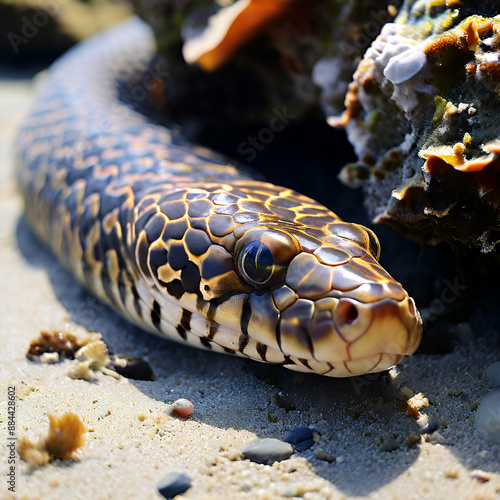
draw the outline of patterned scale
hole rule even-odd
[[[149,26],[136,18],[77,46],[53,65],[41,87],[32,110],[21,131],[17,146],[19,181],[24,197],[28,224],[85,286],[134,323],[152,332],[197,346],[283,365],[290,369],[341,377],[388,369],[417,348],[421,334],[421,321],[412,299],[378,263],[379,243],[373,232],[359,225],[345,223],[331,211],[311,199],[287,189],[252,179],[229,165],[217,154],[187,143],[166,128],[152,122],[143,112],[149,91],[160,84],[153,75],[155,45]]]

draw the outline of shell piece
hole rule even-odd
[[[367,206],[375,222],[385,222],[416,239],[432,243],[443,241],[475,248],[486,253],[498,249],[497,233],[500,214],[500,175],[499,148],[500,102],[498,91],[500,80],[500,16],[488,17],[500,11],[500,2],[483,3],[464,0],[459,2],[407,0],[393,23],[387,24],[368,50],[357,69],[346,98],[347,109],[341,119],[329,119],[332,125],[345,125],[350,140],[355,147],[359,160],[343,169],[340,178],[344,183],[357,187],[363,185],[368,198]]]
[[[234,54],[240,46],[258,35],[267,24],[284,15],[291,8],[292,0],[275,0],[271,2],[264,0],[239,0],[223,9],[216,14],[210,17],[207,28],[200,34],[187,40],[183,46],[183,57],[189,64],[198,63],[205,71],[212,71],[218,68]]]
[[[226,144],[240,143],[242,133],[236,133],[233,139],[227,135],[233,132],[232,124],[254,125],[257,129],[269,126],[270,109],[293,110],[295,124],[319,105],[329,113],[341,114],[346,88],[363,53],[377,35],[384,24],[393,20],[394,12],[403,0],[352,0],[346,3],[335,0],[196,0],[189,1],[169,0],[131,0],[137,13],[153,27],[158,47],[159,61],[154,76],[159,83],[154,90],[167,120],[180,124],[195,142],[197,138],[209,136],[226,138]],[[253,161],[243,142],[238,154],[247,162]],[[318,121],[323,119],[318,111]]]

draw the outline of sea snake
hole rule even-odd
[[[20,132],[16,147],[17,178],[24,197],[26,220],[33,230],[88,289],[132,322],[151,332],[199,347],[281,365],[292,370],[342,377],[388,369],[417,348],[421,335],[421,320],[412,298],[378,263],[380,244],[371,230],[357,224],[346,223],[320,203],[286,188],[255,180],[213,153],[184,141],[165,126],[156,124],[140,110],[155,81],[147,73],[155,54],[155,40],[147,24],[135,18],[77,45],[51,66]]]

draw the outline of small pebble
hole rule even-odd
[[[320,460],[325,461],[329,463],[331,463],[335,461],[335,457],[334,457],[330,455],[325,451],[321,449],[317,448],[312,451],[314,456]]]
[[[132,355],[112,355],[110,362],[111,367],[119,374],[129,379],[138,380],[150,381],[154,380],[154,375],[151,367],[148,362],[141,358],[136,357]]]
[[[186,491],[191,487],[191,478],[187,475],[183,473],[179,472],[171,472],[162,479],[159,483],[157,487],[158,491],[164,498],[168,499],[172,499],[176,496],[182,494]]]
[[[59,362],[60,361],[60,357],[58,352],[45,352],[39,358],[42,363],[51,364],[55,364]]]
[[[461,340],[464,343],[468,343],[474,340],[474,333],[469,323],[464,322],[460,323],[453,328],[451,333]]]
[[[308,427],[298,427],[293,429],[284,439],[284,441],[293,445],[296,451],[302,452],[312,447],[315,443],[313,430]]]
[[[389,452],[397,449],[401,446],[400,445],[395,437],[391,435],[387,436],[384,436],[376,440],[376,443],[379,447],[381,451]]]
[[[408,400],[414,397],[415,395],[414,391],[413,391],[409,388],[405,386],[400,391],[401,396]]]
[[[281,461],[287,459],[292,455],[293,451],[292,445],[274,438],[267,438],[265,439],[256,439],[243,448],[242,453],[245,457],[254,462],[269,465],[277,461]]]
[[[470,474],[471,478],[476,480],[481,483],[485,483],[491,480],[492,475],[484,471],[477,469],[478,470],[473,470]]]
[[[479,437],[489,442],[500,443],[500,389],[495,389],[484,396],[477,410],[475,417],[475,427]]]
[[[496,388],[496,387],[500,387],[500,361],[499,361],[492,363],[486,370],[486,374],[492,386]]]
[[[457,479],[459,476],[459,470],[457,469],[445,469],[444,472],[445,477],[449,479]]]
[[[421,435],[416,433],[410,433],[407,437],[406,443],[409,448],[413,447],[420,443],[422,438],[421,439]]]
[[[179,399],[170,406],[164,412],[171,416],[187,419],[194,411],[194,406],[189,400],[185,399]]]
[[[433,444],[440,444],[442,445],[446,443],[446,441],[443,435],[437,431],[434,432],[430,434],[425,434],[425,440]]]

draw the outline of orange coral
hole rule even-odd
[[[481,41],[481,37],[485,35],[492,29],[493,25],[492,20],[478,16],[471,16],[454,28],[445,32],[425,45],[424,52],[426,56],[432,59],[438,59],[443,53],[451,48],[455,48],[477,52]]]
[[[87,429],[86,426],[74,412],[68,412],[59,417],[49,414],[49,433],[47,437],[35,443],[31,442],[28,438],[20,438],[18,444],[18,453],[21,459],[35,466],[43,466],[53,459],[74,459],[74,453],[84,446]]]
[[[50,455],[57,459],[71,459],[76,451],[84,446],[87,429],[85,425],[75,413],[69,412],[59,417],[52,415],[48,415],[50,425],[49,430],[49,434],[46,440],[46,448]]]

